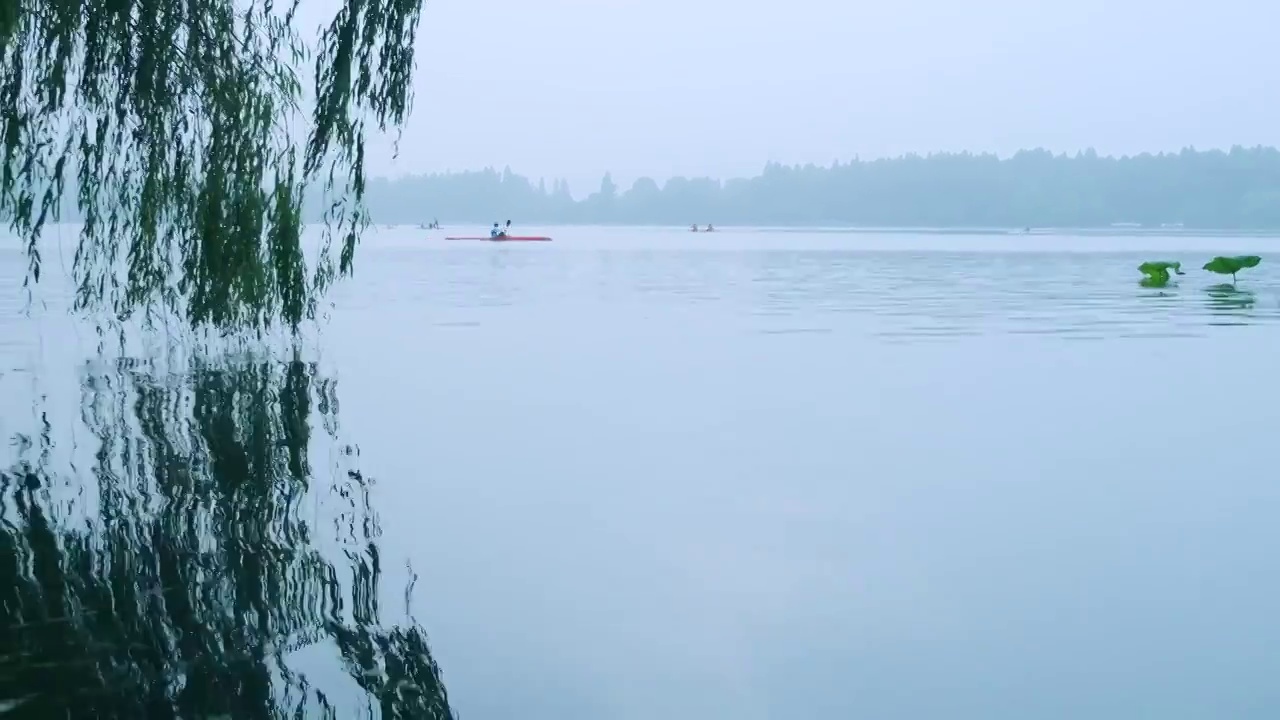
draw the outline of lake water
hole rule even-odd
[[[552,228],[556,243],[449,243],[439,233],[399,228],[372,232],[357,255],[355,277],[339,285],[314,365],[297,371],[332,381],[331,397],[307,413],[337,439],[311,454],[314,497],[358,455],[358,473],[377,521],[377,593],[384,609],[404,604],[424,630],[453,710],[465,718],[1081,718],[1272,718],[1280,714],[1280,575],[1280,478],[1273,466],[1280,412],[1274,380],[1280,349],[1280,268],[1267,256],[1274,239],[967,236],[640,229]],[[64,477],[89,476],[98,442],[84,429],[84,365],[99,339],[63,319],[60,293],[43,292],[48,309],[20,314],[21,256],[0,250],[0,432],[35,435],[46,411]],[[1161,290],[1139,288],[1136,266],[1147,259],[1180,259],[1189,273]],[[1233,288],[1198,267],[1215,254],[1263,255]],[[296,669],[321,687],[355,687],[310,654],[327,640],[290,652]],[[57,507],[91,515],[96,504],[71,489]],[[306,510],[315,537],[327,534],[322,510]]]

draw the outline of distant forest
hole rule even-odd
[[[513,219],[518,224],[611,224],[919,227],[1095,228],[1123,223],[1154,227],[1180,224],[1189,228],[1238,229],[1280,229],[1280,149],[1235,147],[1229,151],[1194,151],[1107,158],[1090,151],[1069,155],[1031,149],[1003,159],[991,154],[945,153],[817,166],[768,165],[757,177],[727,180],[675,177],[662,184],[644,177],[624,191],[606,173],[595,193],[576,201],[563,181],[532,181],[506,169],[370,180],[366,197],[376,223],[485,223]]]
[[[726,180],[676,177],[661,183],[643,177],[624,190],[607,173],[592,194],[576,200],[565,182],[530,180],[507,169],[368,180],[366,198],[373,221],[379,224],[483,224],[510,219],[519,227],[554,224],[820,226],[930,228],[1104,228],[1119,224],[1223,230],[1280,230],[1280,150],[1268,147],[1107,157],[1088,151],[1069,155],[1031,149],[1003,159],[991,154],[947,153],[834,163],[828,166],[768,164],[757,177]],[[77,222],[74,185],[69,182],[61,205],[63,221]],[[307,221],[320,221],[323,205],[318,192],[308,197]]]

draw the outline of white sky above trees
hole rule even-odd
[[[1280,5],[1253,0],[1040,0],[900,0],[892,3],[831,0],[427,0],[418,43],[417,102],[393,162],[387,140],[379,140],[368,169],[379,176],[505,166],[530,177],[567,178],[578,196],[594,190],[607,169],[624,189],[638,176],[707,175],[722,177],[757,174],[765,162],[804,163],[944,150],[1007,153],[1032,146],[1070,152],[1090,147],[1107,154],[1280,143],[1280,57],[1269,46],[1280,18]],[[302,29],[327,19],[335,0],[310,0],[302,4]]]

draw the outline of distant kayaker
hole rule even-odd
[[[502,234],[498,222],[494,222],[493,226],[491,230],[491,238],[495,238],[500,236]]]

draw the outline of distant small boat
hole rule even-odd
[[[516,236],[498,235],[500,236],[470,237],[446,237],[445,240],[454,241],[483,241],[500,242],[507,241],[530,242],[547,242],[552,240],[552,237],[540,236]]]

